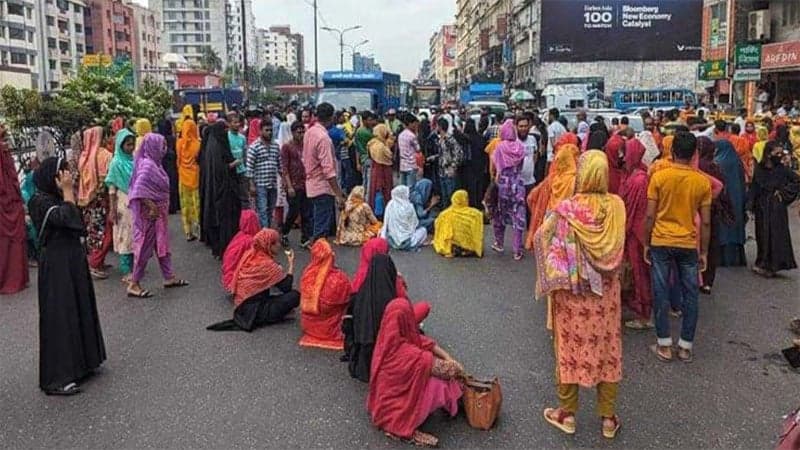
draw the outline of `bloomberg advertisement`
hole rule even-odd
[[[703,0],[542,0],[541,11],[541,62],[630,61],[700,60]]]

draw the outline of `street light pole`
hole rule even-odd
[[[353,57],[354,58],[355,56],[356,50],[357,48],[370,42],[370,41],[366,39],[354,45],[344,44],[344,45],[350,49]],[[352,69],[355,70],[354,64],[353,65]],[[353,63],[356,62],[353,58]]]
[[[243,83],[244,93],[243,98],[245,103],[249,102],[249,91],[248,72],[247,68],[248,64],[247,45],[247,40],[246,36],[247,32],[246,23],[245,0],[241,0],[240,4],[241,12],[242,41],[243,70]]]
[[[344,46],[345,46],[344,42],[343,37],[346,32],[356,30],[362,28],[361,24],[355,26],[346,28],[341,30],[336,28],[326,27],[322,27],[323,30],[334,32],[339,34],[340,58],[340,71],[344,72],[343,68]]]
[[[315,78],[314,80],[315,90],[319,90],[319,83],[318,60],[318,37],[317,14],[317,0],[313,0],[314,18],[314,58]]]

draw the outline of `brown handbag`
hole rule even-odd
[[[463,397],[464,407],[469,425],[474,428],[485,430],[491,429],[499,415],[502,403],[502,392],[499,380],[497,377],[490,380],[483,380],[468,376],[465,381],[465,389]]]
[[[795,450],[800,449],[800,408],[784,418],[783,431],[776,446],[776,450]]]

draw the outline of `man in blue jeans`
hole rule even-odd
[[[276,142],[272,141],[273,126],[271,120],[263,120],[260,125],[260,138],[252,143],[246,154],[245,173],[250,182],[250,191],[256,200],[256,210],[261,226],[266,228],[271,226],[272,213],[275,206],[277,194],[277,186],[280,168],[280,151]]]
[[[711,184],[707,177],[690,165],[696,149],[696,139],[689,131],[677,131],[673,144],[673,165],[657,172],[650,179],[647,196],[648,202],[645,226],[645,261],[651,265],[657,343],[650,348],[660,360],[667,362],[673,360],[673,340],[671,336],[669,316],[670,306],[670,273],[674,268],[677,272],[677,282],[683,297],[681,334],[678,343],[677,359],[691,363],[694,336],[698,319],[698,302],[699,290],[698,273],[706,269],[710,230]],[[700,252],[698,256],[697,245],[698,231],[695,224],[696,213],[700,215],[702,224],[700,232]]]

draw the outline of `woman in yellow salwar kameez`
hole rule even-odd
[[[598,388],[597,412],[602,418],[602,433],[607,438],[615,438],[621,422],[615,412],[618,385],[622,377],[621,308],[619,270],[623,259],[626,215],[624,203],[618,196],[608,193],[608,161],[604,152],[592,150],[583,154],[579,160],[575,193],[572,197],[561,202],[547,218],[535,235],[535,250],[537,265],[536,298],[552,297],[553,332],[556,364],[555,370],[559,407],[544,409],[544,417],[547,422],[567,434],[575,433],[575,414],[577,410],[579,386]]]
[[[451,206],[440,213],[435,222],[434,228],[435,232],[433,242],[434,251],[445,257],[464,256],[476,256],[481,257],[483,253],[483,243],[484,231],[483,214],[480,210],[469,207],[469,198],[466,190],[458,190],[451,196]]]
[[[197,123],[190,117],[185,117],[183,121],[176,147],[179,182],[179,193],[183,228],[187,241],[194,241],[199,235],[199,165],[197,160],[201,145]]]

